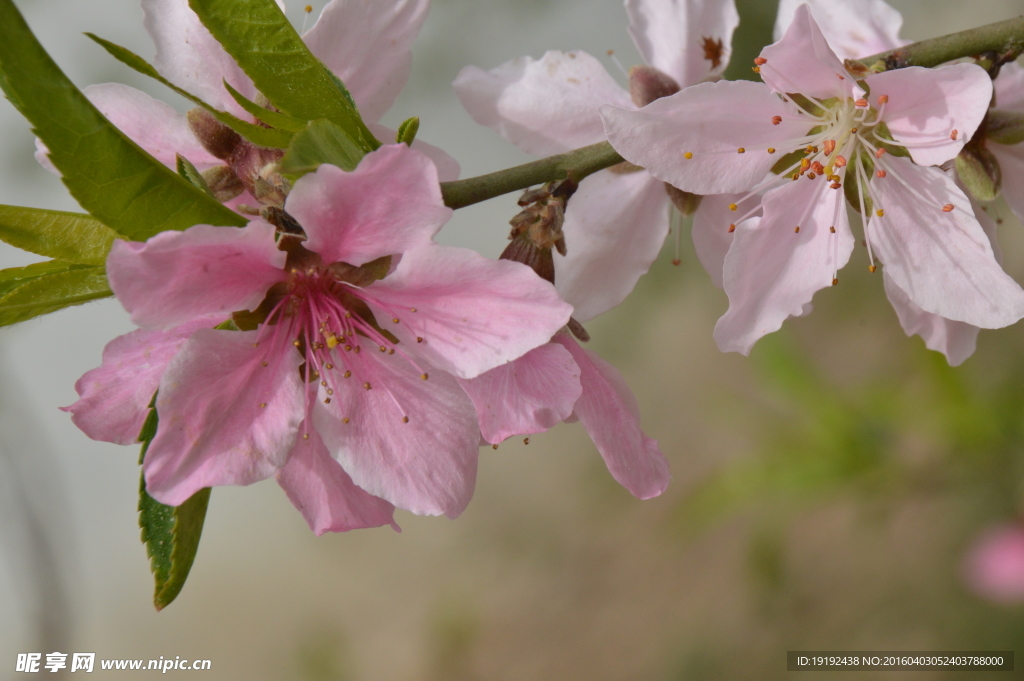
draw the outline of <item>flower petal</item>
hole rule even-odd
[[[641,499],[648,499],[659,495],[666,489],[671,477],[667,462],[659,449],[656,441],[646,436],[640,427],[639,411],[635,398],[617,370],[594,353],[581,347],[568,334],[560,333],[552,340],[568,349],[579,368],[583,393],[575,407],[575,413],[592,439],[614,479],[621,484],[632,494]]]
[[[391,106],[409,77],[412,61],[410,47],[425,20],[430,0],[332,0],[323,9],[317,22],[303,37],[311,52],[344,82],[366,122],[377,122]]]
[[[894,139],[906,144],[913,160],[920,165],[938,165],[955,157],[974,133],[987,111],[992,94],[992,82],[983,68],[973,64],[956,64],[933,69],[911,67],[870,75],[866,78],[873,99],[884,95],[888,97],[882,117]]]
[[[303,413],[302,383],[298,369],[303,359],[282,334],[280,342],[258,342],[259,333],[202,329],[195,332],[171,362],[160,383],[156,406],[159,417],[158,431],[147,452],[143,466],[148,492],[162,504],[179,505],[201,488],[217,485],[246,485],[270,477],[284,464],[295,441]]]
[[[1002,110],[1014,110],[1019,111],[1024,109],[1024,67],[1012,62],[1002,66],[997,77],[993,83],[995,95],[994,108]]]
[[[571,355],[566,349],[554,343],[548,343],[532,350],[518,359],[490,370],[472,379],[459,379],[460,384],[469,396],[475,406],[483,438],[490,443],[498,443],[511,436],[542,432],[567,419],[581,395],[580,372]]]
[[[392,273],[363,290],[363,297],[373,310],[379,324],[397,337],[409,352],[461,378],[471,378],[514,359],[545,343],[568,321],[573,308],[559,298],[553,286],[522,264],[505,260],[491,260],[467,249],[435,245],[406,252]]]
[[[75,388],[81,398],[77,402],[61,409],[72,414],[72,421],[91,439],[126,445],[136,442],[149,411],[149,405],[167,366],[187,339],[198,329],[211,328],[224,321],[224,317],[210,316],[198,318],[168,331],[138,330],[115,338],[104,348],[101,366],[87,372],[76,382]]]
[[[889,157],[886,162],[890,169],[886,178],[871,183],[877,206],[885,211],[884,217],[872,219],[868,226],[868,238],[895,284],[921,309],[952,320],[960,321],[984,328],[998,328],[1014,323],[1024,315],[1024,290],[1002,270],[996,260],[989,239],[975,217],[968,199],[941,170],[916,166],[905,158]],[[946,213],[942,207],[948,204],[956,208]]]
[[[756,194],[747,198],[745,193],[704,195],[694,217],[691,233],[697,257],[717,287],[723,288],[723,274],[725,259],[734,239],[735,225],[737,221],[760,204],[761,197]],[[731,210],[730,205],[737,205],[736,210]]]
[[[611,170],[594,174],[583,180],[567,205],[563,229],[567,247],[567,256],[554,255],[555,285],[562,298],[574,306],[574,319],[584,322],[616,306],[628,296],[641,276],[646,273],[658,255],[669,230],[669,200],[663,183],[643,171],[621,173]]]
[[[626,10],[630,20],[629,32],[642,56],[648,63],[674,78],[680,86],[684,87],[721,76],[728,65],[731,51],[733,33],[740,20],[733,0],[626,0]]]
[[[304,228],[308,236],[305,247],[322,255],[324,263],[343,262],[358,266],[379,258],[429,244],[453,212],[443,204],[436,169],[428,157],[402,143],[383,146],[365,156],[354,171],[346,172],[334,166],[322,165],[297,181],[286,202],[286,209]]]
[[[416,138],[410,147],[424,154],[433,162],[437,169],[438,179],[442,182],[452,181],[458,179],[461,172],[460,164],[455,159],[442,149]],[[397,131],[379,124],[369,123],[367,126],[377,139],[387,141],[396,139]]]
[[[86,87],[84,93],[106,118],[133,141],[164,164],[172,168],[176,168],[176,154],[180,154],[202,170],[208,167],[223,164],[220,160],[208,153],[192,133],[185,116],[166,104],[136,89],[116,82]]]
[[[999,164],[1003,179],[1001,193],[1007,203],[1020,220],[1024,220],[1024,144],[1004,145],[989,141],[986,146],[996,158]]]
[[[529,57],[520,57],[487,72],[474,66],[464,67],[452,84],[465,109],[476,122],[493,129],[525,153],[543,156],[566,152],[584,146],[603,141],[605,137],[598,110],[602,105],[609,104],[632,109],[633,105],[628,94],[607,72],[597,59],[582,51],[570,52],[548,51],[538,62]]]
[[[223,80],[227,80],[236,90],[251,100],[256,96],[255,86],[234,60],[220,45],[189,6],[188,0],[143,0],[142,5],[145,14],[144,25],[156,45],[156,54],[153,63],[158,72],[171,82],[197,96],[215,108],[228,111],[247,120],[252,117],[238,105],[223,86]]]
[[[441,371],[431,373],[428,380],[422,380],[420,370],[402,356],[368,353],[347,353],[336,360],[339,366],[347,366],[353,372],[349,379],[326,376],[334,392],[329,404],[323,387],[314,409],[314,423],[330,452],[359,487],[415,514],[459,516],[471,499],[475,483],[480,432],[473,404],[452,377]]]
[[[297,439],[285,465],[277,474],[277,480],[293,504],[303,515],[317,537],[327,532],[345,532],[350,530],[390,525],[397,531],[401,531],[393,519],[394,506],[384,500],[369,494],[354,484],[338,462],[332,459],[316,430],[304,425],[298,429],[303,435]]]
[[[963,322],[950,320],[934,314],[926,312],[919,307],[893,282],[891,277],[883,270],[884,287],[888,298],[894,309],[907,336],[919,335],[925,342],[927,348],[944,354],[950,366],[959,366],[975,352],[979,328]]]
[[[1024,530],[1018,524],[1007,524],[989,528],[972,546],[964,561],[964,574],[967,584],[975,593],[996,603],[1007,605],[1015,605],[1024,602]]]
[[[242,228],[197,225],[182,232],[168,231],[156,235],[144,243],[116,240],[106,262],[110,286],[135,323],[144,328],[171,328],[198,316],[209,314],[229,314],[234,311],[256,308],[272,285],[284,279],[285,253],[277,249],[274,239],[274,227],[260,220],[255,220]]]
[[[778,158],[764,151],[786,140],[803,136],[808,132],[808,124],[795,110],[762,84],[745,81],[722,81],[692,86],[674,95],[659,99],[636,112],[613,107],[603,107],[601,111],[609,141],[625,159],[648,170],[652,175],[685,191],[704,195],[749,190],[765,177]],[[775,126],[771,120],[776,116],[782,117],[781,123]]]
[[[714,337],[722,351],[735,351],[746,355],[760,337],[779,329],[788,316],[801,316],[816,291],[831,286],[836,272],[847,263],[854,247],[842,190],[832,190],[824,177],[811,181],[800,179],[768,192],[764,198],[764,218],[753,218],[738,225],[725,264],[723,282],[730,303],[728,311],[716,324]]]
[[[840,59],[860,59],[905,45],[909,42],[901,39],[899,34],[903,21],[902,14],[882,0],[780,0],[774,31],[774,40],[780,40],[793,20],[799,5],[806,4],[829,45]]]
[[[819,99],[826,99],[834,97],[857,99],[864,96],[864,90],[858,86],[841,61],[829,45],[807,5],[799,5],[785,34],[778,42],[764,48],[760,56],[768,61],[760,66],[760,74],[765,84],[777,93],[797,93]]]

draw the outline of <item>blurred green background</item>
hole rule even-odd
[[[114,301],[78,308],[0,333],[0,635],[0,669],[12,670],[16,652],[93,651],[101,658],[211,658],[207,679],[411,680],[650,679],[654,681],[785,678],[785,650],[1024,650],[1024,608],[991,605],[968,592],[962,578],[963,555],[984,529],[1024,514],[1024,329],[982,331],[975,356],[956,369],[903,333],[861,248],[843,273],[841,285],[818,294],[814,312],[758,343],[749,358],[718,352],[710,332],[728,302],[702,271],[685,234],[681,266],[672,267],[671,243],[628,302],[591,323],[592,347],[618,366],[638,396],[647,433],[658,439],[673,468],[674,481],[664,497],[640,503],[615,484],[578,423],[481,452],[480,478],[474,502],[458,521],[397,514],[403,533],[382,529],[315,538],[274,483],[215,490],[198,559],[182,596],[163,613],[152,611],[148,567],[135,523],[136,450],[87,441],[55,407],[74,402],[73,381],[98,363],[103,343],[132,327]],[[421,115],[421,136],[454,154],[467,177],[527,160],[462,112],[448,84],[466,63],[489,68],[519,55],[578,48],[602,56],[612,48],[626,67],[637,61],[620,3],[609,0],[438,0],[415,48],[413,78],[385,123]],[[18,0],[30,23],[78,84],[119,80],[181,104],[113,62],[78,33],[89,29],[149,57],[137,3],[125,0]],[[5,101],[0,106],[0,202],[74,209],[58,181],[34,165],[28,127]],[[893,0],[905,17],[904,37],[919,39],[1015,16],[1024,10],[1023,1]],[[460,211],[442,238],[494,256],[502,249],[515,196]],[[769,36],[775,3],[743,0],[733,70],[742,74]],[[1006,269],[1024,282],[1024,229],[998,202]],[[989,678],[988,673],[917,672],[917,680]],[[2,267],[29,261],[8,249],[0,253]],[[857,678],[897,678],[897,673],[863,674]],[[301,6],[289,12],[301,24]]]

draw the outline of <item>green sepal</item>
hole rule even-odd
[[[414,141],[419,128],[420,121],[418,117],[411,117],[401,123],[396,134],[396,142],[405,144],[411,146],[412,142]]]
[[[62,180],[81,206],[101,222],[128,238],[142,240],[164,230],[182,230],[196,224],[243,226],[244,218],[205,195],[136,145],[102,115],[62,72],[37,41],[11,0],[0,0],[0,87],[15,107],[32,123],[34,131],[48,148],[50,160],[62,175]]]
[[[809,154],[802,148],[783,155],[771,168],[771,173],[778,175],[799,163],[802,159]]]
[[[151,65],[143,59],[129,50],[90,33],[84,34],[103,47],[111,56],[138,72],[154,79],[213,114],[221,122],[256,145],[277,148],[286,148],[291,135],[289,132],[261,126],[242,120],[231,114],[214,108],[198,97],[168,81]]]
[[[294,133],[303,130],[308,124],[307,120],[297,118],[268,109],[257,104],[248,99],[231,86],[227,81],[223,79],[223,84],[231,96],[243,109],[267,125]]]
[[[985,137],[990,140],[1001,144],[1010,145],[1018,144],[1024,141],[1024,113],[993,109],[988,112],[984,129]]]
[[[278,165],[280,173],[294,179],[306,173],[315,171],[321,164],[326,163],[337,166],[347,171],[354,170],[364,155],[363,149],[339,126],[328,120],[320,119],[311,122],[305,130],[295,135],[289,148]]]
[[[0,326],[10,325],[66,308],[114,295],[109,288],[104,267],[62,263],[65,267],[44,263],[57,269],[53,272],[27,279],[19,285],[7,291],[0,299]]]
[[[86,265],[103,265],[116,235],[114,231],[99,221],[85,214],[6,205],[0,205],[0,240],[6,243],[26,251],[65,262]]]
[[[957,173],[967,191],[977,200],[983,202],[990,202],[997,198],[1001,189],[1002,177],[1000,164],[994,155],[986,148],[971,142],[963,148],[956,158],[955,163]]]
[[[910,152],[906,148],[895,141],[891,133],[884,122],[879,122],[874,129],[874,136],[873,141],[875,141],[879,147],[884,148],[886,152],[894,156],[907,158],[911,158]]]
[[[340,126],[367,153],[380,145],[362,120],[347,90],[339,85],[340,81],[312,54],[274,0],[189,0],[189,4],[206,27],[249,77],[257,88],[279,112],[305,120],[327,119]]]
[[[215,198],[215,196],[199,170],[186,158],[179,154],[176,154],[176,167],[178,174],[186,179],[198,188]]]
[[[856,213],[861,213],[859,193],[861,189],[855,166],[863,160],[865,175],[870,182],[870,177],[874,170],[874,163],[872,158],[855,156],[849,160],[843,183],[843,190],[847,201]],[[863,191],[864,208],[869,216],[874,211],[873,202],[865,187]]]
[[[145,544],[155,582],[154,605],[158,611],[170,604],[180,593],[186,581],[196,555],[203,528],[210,495],[210,488],[203,488],[178,507],[164,505],[152,498],[146,490],[145,475],[141,474],[138,510],[141,540]],[[141,466],[149,446],[156,434],[158,421],[154,395],[147,418],[140,433],[139,439],[142,443],[139,462]]]

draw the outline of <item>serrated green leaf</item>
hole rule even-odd
[[[51,260],[21,267],[17,267],[0,270],[0,298],[16,288],[32,280],[51,274],[64,272],[74,269],[81,269],[82,265],[55,260]]]
[[[296,118],[268,109],[257,104],[248,99],[224,80],[223,84],[231,96],[242,108],[267,125],[291,132],[298,132],[304,129],[308,124],[307,120]]]
[[[176,153],[176,167],[178,174],[185,178],[195,186],[203,190],[212,197],[215,196],[200,171],[186,158]]]
[[[380,145],[362,121],[346,89],[338,87],[338,80],[309,50],[274,0],[189,0],[189,4],[204,24],[278,111],[303,120],[327,119],[340,126],[367,153]]]
[[[211,113],[220,121],[256,145],[267,147],[286,148],[291,136],[287,131],[267,128],[242,120],[229,113],[218,110],[188,91],[178,87],[161,76],[155,68],[143,59],[129,50],[90,33],[85,34],[99,44],[116,59],[135,70],[158,81]]]
[[[68,79],[40,45],[11,0],[0,0],[0,86],[8,98],[32,124],[35,132],[48,147],[50,158],[71,193],[88,212],[115,231],[131,239],[142,240],[164,230],[182,230],[196,224],[243,226],[244,218],[207,196],[140,148],[108,121]]]
[[[419,128],[420,121],[418,117],[411,117],[401,123],[396,134],[396,142],[405,144],[411,146],[412,142],[414,141]]]
[[[291,177],[296,177],[315,170],[323,163],[334,165],[348,171],[354,170],[364,154],[359,145],[339,126],[330,121],[321,119],[312,121],[305,131],[296,134],[288,150],[279,163],[280,172]]]
[[[62,309],[113,295],[108,285],[104,267],[76,265],[68,263],[65,269],[30,279],[0,297],[0,327],[17,323]]]
[[[0,205],[0,240],[11,245],[29,252],[67,262],[88,265],[103,265],[116,235],[115,231],[88,215],[84,214],[14,206]]]
[[[210,495],[210,488],[201,489],[177,508],[161,504],[147,493],[144,473],[140,480],[140,491],[138,508],[141,537],[149,556],[155,584],[154,595],[154,605],[158,611],[170,604],[180,593],[186,581],[196,555],[203,528]],[[154,396],[147,419],[138,438],[142,442],[140,466],[156,433],[158,422]]]

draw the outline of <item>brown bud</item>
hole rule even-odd
[[[205,109],[197,107],[187,112],[187,120],[190,128],[205,149],[214,156],[223,160],[228,160],[239,146],[244,142],[243,138],[229,127],[218,121],[214,115]]]
[[[231,200],[242,194],[245,188],[235,173],[227,166],[216,166],[206,170],[201,173],[208,186],[218,201],[223,203]]]
[[[682,215],[687,216],[694,214],[699,207],[702,197],[701,195],[693,194],[679,189],[672,185],[665,183],[665,189],[673,204],[680,212]]]
[[[672,95],[680,91],[680,87],[673,78],[656,68],[644,65],[630,67],[629,74],[629,89],[632,100],[640,108],[660,98]]]
[[[575,336],[580,342],[588,342],[590,339],[589,333],[585,329],[576,319],[570,317],[567,327],[574,337]]]
[[[522,263],[529,267],[542,278],[554,284],[554,266],[551,248],[538,247],[527,235],[523,234],[514,237],[498,259],[509,260]]]

